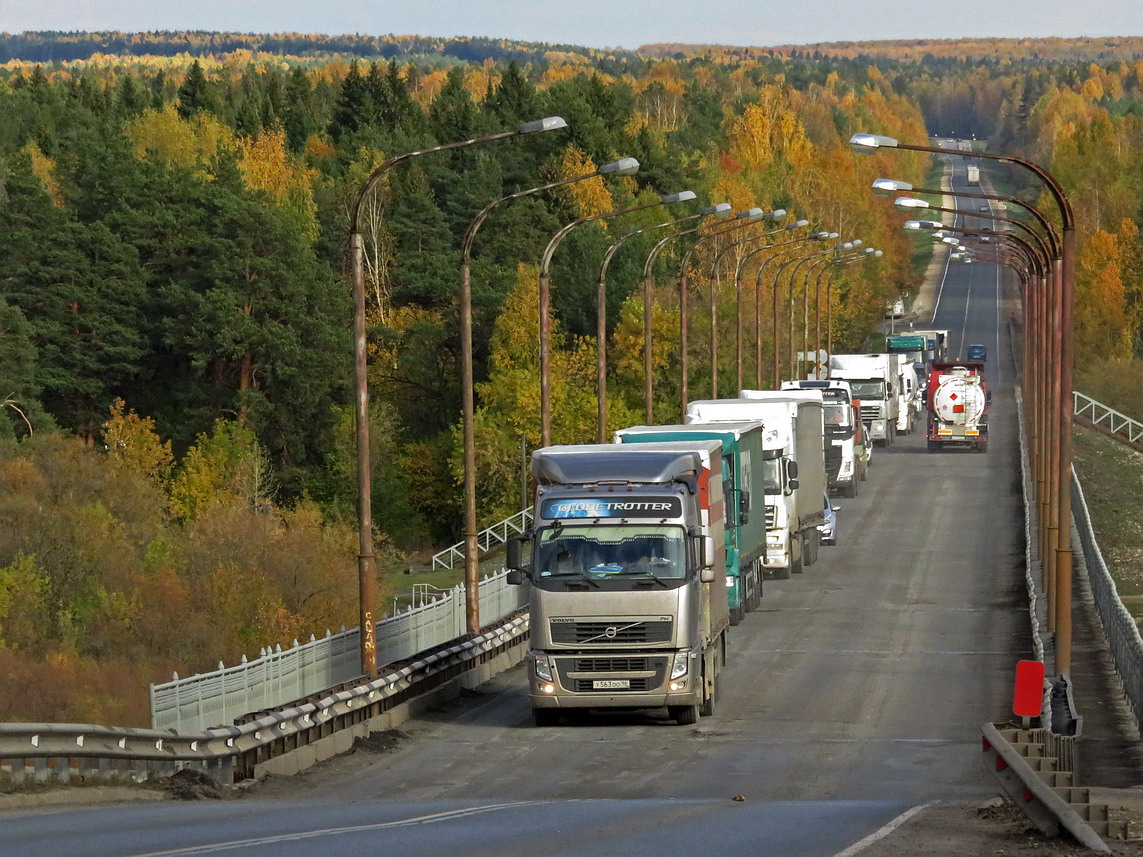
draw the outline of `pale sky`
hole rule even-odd
[[[928,0],[720,0],[546,0],[322,0],[83,0],[0,0],[0,31],[12,33],[28,30],[92,31],[199,30],[255,32],[358,33],[373,35],[485,36],[599,47],[633,48],[657,42],[702,43],[755,46],[833,41],[926,38],[1143,35],[1143,0],[957,0],[945,3]]]

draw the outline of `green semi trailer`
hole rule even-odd
[[[680,425],[638,426],[622,429],[614,434],[617,443],[697,442],[719,440],[722,446],[722,479],[725,502],[726,586],[731,624],[738,624],[746,613],[759,608],[762,596],[763,560],[766,544],[765,489],[767,468],[775,472],[771,478],[776,479],[776,465],[763,457],[763,426],[760,421],[732,423]]]

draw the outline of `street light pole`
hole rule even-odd
[[[710,305],[711,309],[710,330],[711,366],[711,398],[718,398],[718,344],[717,299],[720,284],[719,271],[721,261],[729,251],[740,245],[769,237],[783,230],[773,231],[745,237],[729,244],[717,253],[711,267],[710,280]],[[736,275],[736,312],[738,383],[741,384],[741,287],[740,280]],[[767,220],[779,222],[786,217],[786,210],[777,209],[772,212],[765,213],[759,218],[748,217],[740,213],[739,218],[754,220]]]
[[[360,661],[362,673],[368,676],[376,675],[376,560],[373,548],[373,528],[371,502],[371,471],[368,420],[367,338],[365,304],[364,239],[361,231],[361,217],[366,199],[388,171],[419,156],[515,137],[524,134],[566,128],[566,121],[555,116],[521,124],[514,130],[436,146],[403,154],[389,159],[374,169],[359,188],[351,209],[350,230],[351,269],[353,282],[354,318],[355,420],[357,455],[358,508],[358,562]]]
[[[721,210],[718,206],[711,206],[698,213],[629,231],[620,236],[608,247],[601,264],[597,286],[597,443],[606,443],[607,399],[606,372],[607,368],[606,277],[611,260],[620,247],[634,236],[696,219]],[[649,424],[651,411],[650,398],[650,334],[651,314],[649,284],[645,274],[643,290],[645,389]],[[681,200],[687,193],[692,200],[696,196],[688,190],[677,195]]]
[[[631,164],[625,161],[616,161],[582,175],[549,183],[504,196],[490,203],[474,217],[467,228],[462,244],[460,313],[461,319],[463,462],[465,521],[464,536],[465,546],[466,626],[470,634],[478,634],[481,626],[479,617],[478,526],[476,504],[476,482],[475,423],[471,270],[472,248],[477,232],[491,213],[503,204],[516,199],[630,168]]]
[[[694,199],[695,195],[690,190],[665,196],[655,202],[631,206],[600,214],[580,218],[566,225],[552,237],[544,251],[541,260],[539,281],[540,289],[540,358],[541,392],[541,445],[548,446],[551,442],[550,384],[549,376],[550,368],[550,264],[555,251],[565,236],[579,226],[654,207]]]

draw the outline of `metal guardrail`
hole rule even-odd
[[[1125,415],[1077,391],[1073,391],[1075,415],[1086,418],[1096,425],[1124,438],[1131,443],[1139,443],[1143,436],[1143,423]]]
[[[503,544],[511,537],[522,533],[531,527],[533,516],[532,508],[530,507],[478,533],[477,540],[480,551],[486,552],[496,545]],[[453,568],[457,562],[463,562],[465,543],[462,541],[432,556],[432,568]]]
[[[356,728],[361,735],[369,732],[368,722],[419,693],[430,691],[524,642],[528,635],[528,618],[523,615],[473,639],[461,641],[391,673],[313,702],[267,715],[249,723],[184,734],[154,729],[132,729],[80,724],[0,724],[0,778],[18,782],[68,781],[74,778],[144,778],[169,775],[186,767],[206,770],[224,783],[253,776],[254,766],[321,740],[339,731]]]
[[[1082,845],[1095,852],[1110,853],[1110,848],[1069,803],[1067,799],[1050,786],[997,728],[994,724],[987,723],[982,726],[982,759],[1011,801],[1017,806],[1048,836],[1058,836],[1061,825]],[[1042,730],[1028,730],[1035,733]]]
[[[229,724],[246,713],[278,707],[360,677],[359,630],[355,628],[284,649],[264,650],[258,658],[243,661],[234,666],[150,686],[152,727],[184,733]],[[465,587],[461,585],[429,603],[411,608],[377,623],[377,661],[383,665],[401,661],[465,635]],[[499,622],[527,604],[528,587],[507,585],[505,571],[487,577],[480,585],[480,613],[485,625]]]
[[[1143,730],[1143,638],[1134,619],[1119,598],[1116,585],[1105,562],[1097,542],[1082,488],[1073,468],[1072,479],[1072,503],[1074,520],[1081,544],[1096,607],[1111,653],[1115,667],[1138,725]]]

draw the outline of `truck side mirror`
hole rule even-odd
[[[520,585],[524,583],[525,579],[525,575],[523,571],[519,569],[511,569],[507,571],[505,579],[509,585]]]
[[[788,483],[789,487],[791,491],[796,490],[800,487],[800,482],[796,479],[791,479]]]
[[[713,536],[701,536],[697,541],[697,546],[700,552],[699,561],[700,572],[704,572],[708,570],[713,571],[715,559],[715,548]]]
[[[705,584],[714,582],[716,578],[714,570],[710,568],[704,568],[700,570],[700,582]]]
[[[523,536],[515,536],[507,540],[506,545],[506,568],[512,571],[523,571],[523,566],[521,560],[521,546],[525,540]]]

